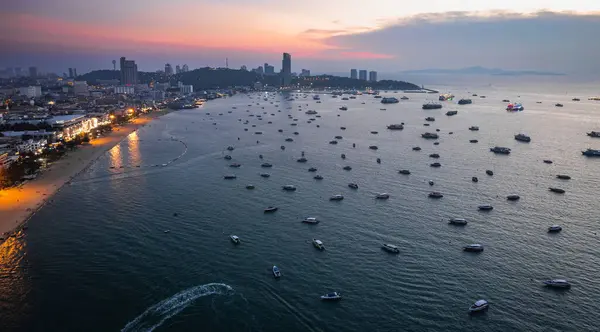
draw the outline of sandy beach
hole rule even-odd
[[[89,165],[124,139],[130,134],[154,119],[169,112],[161,111],[142,116],[123,126],[115,127],[111,133],[101,138],[92,140],[89,144],[81,146],[66,155],[39,174],[35,180],[28,181],[20,186],[0,191],[0,237],[6,238],[5,232],[11,232],[18,229],[58,191],[68,182],[86,169]]]

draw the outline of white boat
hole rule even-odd
[[[479,300],[474,303],[474,304],[470,306],[469,311],[471,313],[479,312],[487,310],[489,307],[489,303],[485,300]]]
[[[281,277],[281,273],[278,267],[277,266],[273,266],[272,269],[273,274],[275,278],[279,278]]]
[[[311,224],[315,224],[319,223],[319,220],[317,218],[313,217],[307,217],[301,222]]]
[[[569,288],[572,286],[571,285],[567,280],[563,279],[553,279],[551,280],[547,280],[542,283],[544,283],[546,287],[557,288]]]
[[[382,247],[382,249],[392,253],[399,253],[400,251],[398,247],[394,245],[388,244],[383,244]]]
[[[230,238],[233,243],[238,244],[240,243],[240,240],[238,236],[234,235],[230,235]]]
[[[341,294],[337,292],[333,292],[320,296],[321,300],[328,301],[334,301],[341,300],[342,298]]]
[[[376,195],[376,199],[389,199],[390,195],[387,193],[380,193]]]
[[[465,225],[467,224],[467,220],[463,218],[452,218],[449,220],[449,224],[458,225]]]
[[[324,250],[325,249],[324,245],[321,240],[316,239],[312,239],[312,242],[315,247],[316,248],[320,250]]]

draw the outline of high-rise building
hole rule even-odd
[[[369,81],[373,82],[377,82],[377,71],[370,71],[369,74]]]
[[[32,66],[30,67],[29,68],[29,76],[32,78],[37,78],[38,75],[37,68],[38,67]]]
[[[20,94],[23,95],[27,96],[29,98],[34,98],[41,97],[42,93],[41,86],[29,86],[27,87],[21,87],[19,90]]]
[[[184,64],[182,67],[182,72],[188,72],[189,70],[189,68],[187,64]]]
[[[137,84],[137,77],[138,75],[137,70],[137,66],[134,60],[128,60],[124,57],[120,57],[120,75],[121,85],[132,85]]]
[[[352,79],[356,79],[358,78],[357,69],[351,69],[350,74],[350,78]]]
[[[240,70],[245,71],[247,71],[247,66],[246,65],[242,65],[240,69]]]
[[[264,66],[264,71],[265,75],[274,75],[275,73],[275,71],[274,66],[270,65],[267,63],[265,63]]]
[[[359,79],[362,80],[367,80],[367,70],[360,70],[359,73]]]
[[[260,66],[252,70],[254,71],[254,72],[262,75],[264,72],[263,68],[264,67]]]
[[[290,85],[291,83],[291,55],[288,53],[283,53],[282,65],[282,69],[281,73],[282,77],[282,86],[286,87]]]
[[[15,67],[14,71],[15,77],[21,77],[22,75],[22,71],[21,67]]]
[[[78,75],[77,76],[77,72],[76,68],[73,68],[73,76],[75,79]]]
[[[89,95],[89,89],[86,81],[74,81],[73,84],[73,91],[76,96],[85,96]]]
[[[181,72],[181,67],[178,65],[176,65],[175,72],[176,74],[180,74]]]
[[[306,77],[311,76],[310,70],[306,69],[302,69],[301,72],[300,77]]]
[[[172,64],[167,63],[166,65],[165,63],[165,74],[169,76],[172,75],[173,75],[173,69],[171,65]]]
[[[68,68],[69,75],[68,76],[69,78],[73,78],[74,77],[73,72],[73,68]]]

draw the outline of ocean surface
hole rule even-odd
[[[599,92],[578,87],[545,88],[485,85],[438,87],[457,95],[440,110],[422,110],[420,105],[438,95],[380,92],[385,96],[407,96],[411,99],[387,106],[367,94],[346,101],[323,94],[318,105],[310,95],[289,102],[284,94],[239,95],[206,103],[202,108],[171,113],[150,123],[104,155],[32,218],[25,236],[10,239],[0,249],[0,322],[2,331],[565,331],[597,331],[600,321],[600,278],[599,215],[600,159],[582,157],[581,150],[600,147],[600,140],[586,136],[587,131],[600,130],[600,103],[586,100]],[[565,277],[573,284],[570,290],[558,291],[542,287],[542,280]],[[466,309],[479,298],[490,301],[490,308],[485,314],[469,316]],[[501,99],[523,102],[525,112],[508,113]],[[336,303],[321,302],[319,296],[332,291],[342,292],[344,299]],[[463,252],[463,245],[482,243],[486,250],[478,254]],[[512,148],[511,155],[494,155],[488,148],[498,145]],[[473,92],[488,98],[471,97],[474,104],[462,106],[455,102]],[[462,228],[447,224],[451,217],[465,217],[469,223]],[[421,138],[422,133],[439,129],[439,143]],[[380,250],[384,242],[400,247],[398,256]],[[533,137],[530,143],[517,142],[512,136],[523,132]],[[317,251],[311,244],[312,238],[323,240],[327,250]],[[320,219],[318,226],[300,223],[307,215]],[[386,130],[388,124],[405,122],[403,131]],[[283,276],[277,281],[270,272],[273,265],[279,266]],[[557,223],[564,231],[550,235],[546,229]],[[430,191],[439,191],[445,196],[438,200],[427,198]],[[493,204],[494,211],[479,212],[477,205]],[[390,200],[375,200],[376,193],[389,192]],[[565,195],[549,192],[549,186],[566,189]],[[230,233],[242,238],[237,247],[229,240]],[[333,194],[344,194],[344,201],[328,201]],[[276,213],[263,214],[266,206],[280,207]],[[282,185],[296,185],[296,192],[282,191]],[[506,201],[508,194],[520,194],[520,201]],[[327,143],[337,135],[344,136],[336,146]],[[556,174],[570,174],[572,180],[557,180]],[[428,115],[436,118],[430,127],[423,126]],[[223,180],[225,174],[237,174],[236,180]],[[346,187],[351,181],[359,185],[358,191]],[[272,169],[260,168],[263,161],[273,164]],[[456,116],[445,116],[447,110],[459,110]],[[309,162],[297,163],[303,151]],[[410,169],[411,175],[398,174],[399,169]],[[311,108],[322,117],[304,114]],[[440,169],[428,166],[435,161],[442,163]],[[429,157],[432,152],[441,154],[437,161]],[[321,182],[313,179],[315,173],[325,177]],[[241,163],[241,168],[229,168],[230,163]],[[479,126],[480,131],[468,131],[469,126]],[[268,179],[258,176],[264,172],[272,174]]]

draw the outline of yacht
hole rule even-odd
[[[393,253],[399,253],[400,251],[398,247],[394,245],[388,244],[383,244],[382,247],[383,250]]]
[[[479,127],[477,126],[472,126],[468,128],[470,129],[468,130],[475,131],[479,131]]]
[[[553,225],[548,228],[548,232],[560,232],[562,229],[562,227],[558,225]]]
[[[472,104],[472,100],[470,99],[460,99],[458,102],[459,105],[463,105]]]
[[[431,133],[427,132],[423,134],[422,133],[422,138],[429,139],[438,139],[439,137],[439,135],[435,133]]]
[[[323,180],[323,177],[321,175],[317,175],[313,177],[315,180]]]
[[[436,167],[441,167],[441,164],[438,162],[436,162],[431,164],[430,163],[430,167],[434,167],[438,168]]]
[[[240,238],[239,240],[238,236],[234,235],[230,235],[230,238],[233,243],[238,244],[240,243]]]
[[[337,142],[339,141],[334,140],[333,140],[328,143],[334,145],[339,143]]]
[[[317,218],[313,217],[307,217],[301,221],[304,223],[312,224],[316,224],[320,222],[319,221]]]
[[[385,97],[387,98],[382,98],[381,101],[382,104],[392,104],[397,103],[400,101],[396,98],[394,97]]]
[[[390,195],[386,193],[380,193],[378,194],[377,194],[375,198],[378,199],[389,199]]]
[[[410,175],[411,173],[409,170],[405,169],[401,170],[398,172],[401,174],[407,175]]]
[[[241,167],[241,164],[237,163],[232,163],[234,164],[230,164],[229,167],[233,168],[237,168]]]
[[[349,183],[348,186],[349,188],[353,189],[357,189],[360,187],[355,183]]]
[[[518,134],[514,136],[515,140],[523,142],[530,142],[531,140],[532,139],[528,136],[524,134]]]
[[[510,148],[502,147],[501,147],[495,146],[497,147],[490,148],[490,151],[495,153],[498,154],[510,154],[511,150]]]
[[[261,164],[261,167],[266,168],[271,168],[272,166],[272,164],[268,163],[265,163]]]
[[[450,224],[457,225],[465,225],[467,224],[467,220],[463,218],[451,218],[448,223]]]
[[[450,111],[446,112],[447,117],[448,116],[452,116],[457,114],[459,112],[455,110]]]
[[[556,193],[561,193],[559,194],[565,193],[565,190],[560,188],[552,187],[550,187],[549,190]]]
[[[288,191],[295,191],[297,188],[295,186],[291,185],[284,185],[282,188],[283,190]]]
[[[583,155],[591,157],[600,157],[600,150],[597,150],[588,148],[587,150],[583,151],[582,152]]]
[[[281,277],[281,273],[278,267],[277,266],[273,266],[272,268],[272,272],[275,278],[279,278]]]
[[[222,178],[230,180],[231,179],[236,179],[237,177],[238,176],[232,174],[230,175],[226,175]]]
[[[471,143],[478,143],[478,140],[474,139],[468,141]]]
[[[464,247],[463,248],[464,251],[473,252],[480,252],[484,250],[484,247],[480,244],[471,244]]]
[[[332,292],[321,296],[321,300],[326,301],[337,301],[342,299],[342,297],[340,293],[336,292]]]
[[[344,199],[344,196],[339,194],[331,196],[329,200],[334,201],[340,201]]]
[[[316,248],[320,250],[324,250],[325,249],[324,245],[321,241],[317,239],[313,239],[312,242],[315,247]]]
[[[600,138],[600,132],[598,131],[590,131],[592,132],[588,132],[587,135],[591,137]]]
[[[428,195],[428,197],[433,198],[442,198],[443,196],[443,194],[439,192],[430,192]]]
[[[246,185],[246,189],[255,189],[255,186],[253,185]]]
[[[312,167],[307,170],[310,172],[316,172],[317,170],[317,168]]]
[[[266,178],[270,177],[270,174],[266,173],[261,173],[260,176],[264,178]]]
[[[487,205],[482,205],[478,206],[478,210],[483,211],[489,211],[493,210],[493,206],[492,205],[486,204]]]
[[[376,150],[378,149],[378,147],[374,145],[370,146],[369,145],[369,149]]]
[[[435,109],[441,109],[442,107],[442,105],[438,103],[430,102],[422,105],[422,109],[426,110]]]
[[[343,169],[348,171],[352,170],[352,167],[350,166],[344,166]]]
[[[567,280],[563,279],[554,279],[550,280],[547,280],[543,282],[546,287],[555,288],[569,288],[571,287],[570,283]]]
[[[435,121],[435,118],[433,117],[429,117],[425,118],[425,121]]]
[[[405,127],[401,124],[392,124],[387,126],[387,129],[392,130],[403,130],[404,128]]]
[[[568,175],[558,174],[560,175],[556,175],[556,178],[564,180],[568,180],[572,178]]]
[[[520,196],[515,194],[511,194],[511,195],[506,196],[507,200],[511,201],[515,201],[520,199]]]
[[[298,159],[297,158],[297,162],[303,163],[307,162],[307,159],[303,157],[302,157]]]
[[[412,150],[415,151],[420,151],[421,149],[421,148],[417,146],[418,147],[413,147]]]
[[[268,207],[264,209],[264,213],[271,213],[276,211],[279,209],[276,207],[270,207],[272,206]]]
[[[489,307],[489,303],[485,300],[479,300],[469,307],[469,313],[475,313],[484,311],[488,309]]]
[[[434,154],[430,154],[429,157],[434,158],[440,158],[440,155],[436,153],[432,153]]]

